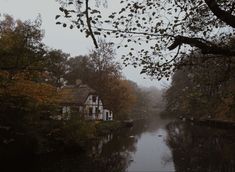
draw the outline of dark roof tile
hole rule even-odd
[[[58,96],[59,94],[58,102],[62,104],[72,104],[83,105],[85,102],[88,96],[92,94],[92,95],[96,94],[96,91],[89,87],[90,86],[84,85],[75,86],[73,85],[69,85],[71,86],[66,86],[59,90]]]

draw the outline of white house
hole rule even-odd
[[[113,120],[113,112],[107,109],[104,109],[103,112],[103,120]]]
[[[81,115],[86,119],[91,120],[102,120],[106,121],[109,120],[113,120],[113,114],[111,110],[106,109],[101,99],[97,94],[95,90],[91,89],[89,86],[82,84],[79,84],[71,86],[66,86],[59,90],[60,99],[60,103],[62,106],[62,115],[65,119],[65,116],[70,118],[71,112],[74,111],[78,112]]]

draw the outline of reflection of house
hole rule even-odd
[[[113,139],[113,134],[109,134],[105,136],[104,135],[101,139],[100,138],[98,142],[92,146],[92,151],[93,155],[100,155],[102,152],[103,146],[109,142]]]
[[[95,90],[92,89],[86,85],[82,84],[78,84],[76,85],[63,87],[59,92],[60,98],[60,103],[62,106],[62,116],[68,116],[70,115],[72,111],[74,111],[78,112],[86,118],[84,119],[99,120],[112,120],[113,118],[113,112],[105,108],[103,103],[99,96],[97,95]]]

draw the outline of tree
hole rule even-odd
[[[0,142],[6,144],[1,146],[1,152],[7,152],[6,155],[15,155],[17,151],[16,152],[12,151],[22,149],[22,152],[35,151],[35,149],[40,143],[43,134],[41,132],[44,125],[41,118],[48,119],[55,111],[55,101],[57,93],[56,88],[49,84],[45,83],[45,80],[48,76],[45,68],[47,57],[46,59],[47,51],[46,46],[42,43],[43,31],[40,29],[41,21],[38,19],[34,21],[22,21],[18,20],[16,21],[10,16],[6,15],[3,20],[0,20],[0,61],[1,59],[0,68],[0,125],[4,127],[0,129],[1,135]],[[47,126],[47,130],[51,128]]]
[[[106,19],[98,7],[94,6],[92,2],[88,0],[75,1],[71,0],[66,4],[67,1],[60,0],[61,5],[60,10],[62,14],[56,16],[57,22],[65,27],[76,28],[85,33],[87,37],[91,37],[96,47],[98,47],[97,38],[101,36],[106,37],[110,35],[122,39],[122,46],[127,49],[127,53],[123,56],[125,64],[131,64],[135,66],[142,65],[142,72],[154,76],[158,79],[165,77],[169,77],[175,69],[182,66],[176,65],[186,57],[184,55],[189,51],[200,50],[203,54],[214,55],[209,57],[220,58],[218,55],[225,57],[234,57],[235,51],[226,44],[227,38],[232,36],[235,26],[235,7],[233,0],[215,1],[217,0],[191,0],[186,2],[183,0],[170,0],[163,2],[150,0],[132,1],[124,0],[120,1],[122,5],[121,9],[117,12],[112,12]],[[97,4],[104,4],[104,2],[96,0]],[[69,19],[69,25],[64,19]],[[204,61],[209,60],[204,56]],[[184,49],[185,45],[187,45],[187,49]],[[138,44],[141,48],[136,47]],[[62,19],[61,16],[65,17]]]
[[[134,103],[135,97],[132,86],[122,77],[121,72],[121,67],[119,63],[115,61],[115,54],[113,50],[113,45],[105,42],[101,40],[99,48],[96,50],[92,50],[88,56],[81,56],[69,59],[68,63],[69,65],[69,69],[66,78],[70,84],[75,84],[76,80],[81,79],[83,83],[88,85],[95,90],[96,90],[99,95],[102,99],[106,107],[114,112],[116,117],[120,114],[126,114],[130,109]]]
[[[75,85],[76,84],[76,80],[79,79],[83,81],[84,82],[90,78],[90,68],[88,64],[89,64],[89,60],[88,56],[75,56],[77,57],[70,58],[67,63],[68,65],[68,72],[69,73],[65,74],[65,78],[67,82],[67,84],[71,85]]]
[[[136,102],[136,96],[134,90],[134,89],[131,85],[128,80],[122,79],[114,79],[110,81],[112,82],[107,83],[107,91],[105,91],[104,98],[104,103],[106,103],[107,107],[111,109],[115,114],[116,115],[116,119],[127,119],[129,118],[131,114],[130,114],[133,107]]]
[[[162,97],[162,91],[155,87],[140,87],[135,83],[133,81],[129,81],[130,85],[134,88],[134,92],[136,99],[133,107],[131,110],[131,117],[132,119],[149,118],[157,117],[158,116],[160,111],[162,111],[163,107],[164,107]]]
[[[202,64],[200,63],[203,55],[199,54],[195,55],[191,54],[191,58],[184,60],[189,65],[183,70],[176,70],[176,71],[172,78],[172,83],[171,87],[167,90],[165,96],[167,104],[166,109],[168,113],[175,115],[183,114],[184,115],[190,117],[192,116],[198,118],[202,117],[207,118],[214,118],[221,119],[234,120],[234,108],[233,110],[234,102],[234,78],[235,70],[234,65],[230,65],[227,58],[222,57],[217,59],[212,58],[211,60],[208,55],[208,60]]]
[[[48,50],[46,57],[44,66],[44,70],[48,73],[47,80],[47,82],[51,84],[56,87],[60,87],[60,86],[64,85],[65,81],[65,77],[66,73],[68,70],[68,63],[67,65],[69,54],[64,53],[60,50],[50,50],[49,52]]]
[[[46,46],[42,43],[43,33],[44,32],[40,29],[41,23],[40,17],[34,21],[28,21],[14,20],[10,15],[5,15],[3,20],[0,20],[0,61],[1,59],[0,70],[1,75],[0,84],[0,93],[1,98],[6,97],[10,98],[19,97],[32,99],[36,102],[42,102],[44,101],[48,103],[47,97],[50,97],[50,92],[53,92],[54,87],[50,85],[45,83],[45,79],[47,78],[45,66],[50,67],[45,61],[49,58],[46,57],[47,53]]]
[[[23,22],[19,20],[14,20],[10,15],[6,15],[4,19],[0,21],[0,58],[1,62],[0,67],[1,70],[6,70],[12,73],[13,72],[23,70],[31,70],[32,72],[36,70],[40,70],[39,66],[40,66],[42,62],[45,58],[46,51],[45,50],[45,46],[42,42],[43,32],[40,28],[41,24],[41,19],[39,18],[34,21],[27,21]]]
[[[45,82],[46,80],[51,84],[57,87],[63,85],[63,77],[66,72],[66,62],[69,55],[64,53],[60,50],[49,49],[42,41],[44,34],[40,27],[41,27],[41,20],[39,16],[35,21],[28,21],[14,20],[10,15],[5,15],[4,19],[0,21],[0,61],[1,59],[0,69],[8,72],[13,75],[19,72],[24,74],[28,73],[28,79],[32,79],[35,81]]]

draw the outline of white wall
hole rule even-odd
[[[93,95],[89,95],[85,103],[86,109],[86,113],[85,115],[89,117],[89,118],[102,120],[103,118],[103,104],[101,100],[98,96]],[[89,116],[89,109],[92,108],[92,116]],[[98,115],[99,116],[95,116],[97,115],[96,111],[97,107],[100,112]],[[93,101],[93,96],[97,97],[96,98],[95,101]]]
[[[106,120],[104,121],[109,120],[113,120],[113,115],[112,111],[108,110],[109,109],[104,109],[103,114],[103,120]],[[108,116],[107,117],[107,115],[108,115]]]

